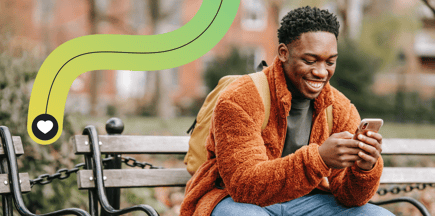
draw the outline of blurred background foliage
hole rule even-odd
[[[251,73],[255,71],[248,69],[248,61],[247,57],[242,55],[237,48],[233,47],[230,53],[227,57],[219,57],[210,62],[207,68],[204,73],[203,79],[206,85],[209,92],[214,89],[217,85],[219,81],[223,76],[232,75],[241,75]]]
[[[64,129],[61,138],[53,144],[48,146],[42,146],[32,141],[27,134],[27,122],[28,102],[30,97],[31,85],[35,78],[43,59],[37,57],[30,51],[23,50],[18,47],[14,47],[10,46],[10,35],[0,35],[0,119],[1,125],[7,126],[13,135],[21,137],[25,154],[20,157],[19,161],[20,172],[28,172],[31,178],[35,178],[39,175],[45,173],[52,173],[61,168],[73,168],[74,164],[78,162],[75,157],[72,150],[72,146],[68,144],[68,139],[75,133],[72,129],[70,121],[66,120],[64,124]],[[73,177],[61,182],[56,181],[43,187],[39,186],[32,187],[32,193],[25,194],[23,197],[29,209],[33,212],[46,212],[60,209],[65,206],[86,207],[86,202],[83,196],[76,190],[71,190],[76,181]]]
[[[159,72],[147,74],[145,86],[156,89],[153,98],[148,101],[141,98],[123,101],[119,104],[114,103],[97,110],[96,98],[104,96],[93,89],[94,104],[90,103],[79,106],[93,106],[100,114],[95,115],[76,112],[66,113],[63,133],[60,139],[52,145],[42,146],[35,143],[28,137],[26,129],[28,105],[32,84],[43,61],[51,50],[57,47],[49,43],[60,38],[67,41],[67,31],[60,27],[56,36],[49,36],[50,29],[48,24],[54,15],[48,13],[41,16],[43,42],[46,49],[42,51],[25,48],[14,37],[15,33],[27,27],[20,25],[23,19],[14,19],[15,10],[6,11],[7,5],[14,1],[0,1],[0,70],[0,125],[8,126],[14,136],[20,136],[23,142],[25,154],[19,158],[20,172],[28,172],[31,179],[45,173],[53,174],[59,168],[72,168],[75,164],[83,162],[83,158],[75,156],[68,141],[72,135],[81,133],[85,126],[91,124],[96,126],[100,134],[105,134],[105,121],[116,114],[125,122],[125,135],[185,135],[204,101],[206,94],[214,88],[222,76],[246,74],[254,71],[252,64],[260,64],[258,60],[246,54],[243,45],[232,43],[225,55],[216,55],[205,63],[199,71],[205,88],[202,95],[187,102],[179,101],[174,103],[178,116],[172,118],[162,117],[159,113],[159,108],[167,106],[159,97],[168,97],[165,92],[177,92],[180,88],[164,89],[169,86],[161,82],[169,77]],[[397,90],[382,96],[375,94],[373,87],[377,74],[400,73],[406,69],[406,64],[410,62],[410,57],[403,54],[403,39],[401,35],[413,35],[423,27],[416,6],[411,7],[399,14],[389,11],[388,4],[393,1],[363,1],[369,4],[364,7],[360,35],[357,39],[350,39],[344,28],[339,39],[339,56],[335,73],[330,82],[356,105],[362,118],[383,118],[385,122],[381,132],[385,138],[418,138],[435,139],[435,98],[421,98],[418,92]],[[125,34],[156,34],[165,32],[158,27],[173,22],[169,19],[181,6],[168,7],[167,2],[162,0],[135,0],[133,10],[126,14],[134,18],[131,25],[107,11],[108,5],[119,1],[88,0],[90,11],[96,17],[90,18],[92,33],[102,33],[101,29],[110,25]],[[44,213],[68,207],[87,209],[87,191],[77,191],[76,176],[72,175],[65,181],[54,180],[50,185],[35,185],[30,193],[24,195],[27,206],[32,212]],[[156,189],[143,188],[122,190],[121,208],[144,202],[154,207],[163,215],[176,215],[183,196],[184,188]],[[282,2],[278,7],[290,10],[296,7],[308,5],[322,7],[339,8],[334,12],[344,17],[346,11],[341,8],[342,0],[323,1],[319,0],[294,0]],[[385,164],[395,166],[434,166],[435,159],[430,157],[406,158],[385,157]],[[182,156],[135,156],[138,160],[149,162],[156,166],[173,167],[183,167]],[[55,1],[37,0],[38,4],[52,7],[42,8],[47,11],[53,10]],[[427,194],[435,192],[431,189],[428,193],[411,194],[415,198],[430,200]],[[122,111],[121,106],[136,106],[138,103],[140,108],[129,112]],[[140,18],[149,11],[154,11],[149,23]],[[137,29],[142,25],[153,26],[151,30],[141,32]],[[267,1],[266,6],[275,6],[277,0]],[[189,86],[188,91],[195,91],[195,86]],[[69,22],[68,27],[79,28]],[[90,82],[96,85],[99,78]],[[342,25],[346,27],[346,22],[341,19]],[[259,36],[257,40],[266,40]],[[145,6],[150,7],[140,12]]]

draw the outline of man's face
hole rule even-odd
[[[320,31],[318,32],[309,32],[301,34],[300,39],[295,40],[287,45],[283,44],[283,43],[278,46],[279,57],[283,64],[283,68],[286,78],[288,88],[293,97],[312,99],[315,99],[320,93],[325,85],[333,75],[335,71],[338,54],[337,49],[337,41],[334,34],[327,32]]]

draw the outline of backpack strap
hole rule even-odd
[[[265,117],[261,129],[264,130],[267,125],[269,119],[270,113],[271,100],[270,97],[270,91],[269,86],[266,75],[262,72],[255,72],[257,73],[253,73],[249,74],[249,75],[253,81],[261,97],[262,98],[265,109]]]
[[[257,65],[256,72],[259,72],[263,70],[263,68],[268,66],[266,62],[263,60],[262,60],[258,66]]]
[[[328,125],[329,136],[330,134],[331,136],[333,125],[333,115],[332,110],[333,112],[333,106],[331,105],[326,108],[326,114]]]

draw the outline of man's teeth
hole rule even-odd
[[[323,82],[317,82],[307,81],[307,83],[311,86],[315,88],[318,88],[322,86],[323,84]]]

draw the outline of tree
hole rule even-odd
[[[64,123],[64,129],[60,139],[53,144],[45,146],[33,142],[28,135],[27,130],[27,122],[28,106],[31,90],[31,86],[42,63],[42,59],[32,55],[29,52],[22,49],[10,46],[10,37],[0,35],[0,124],[8,127],[13,136],[21,136],[25,154],[18,158],[19,172],[28,172],[31,179],[45,173],[54,174],[56,170],[67,167],[72,168],[76,162],[72,147],[68,142],[69,138],[74,134],[71,125],[66,115]],[[43,213],[61,209],[65,207],[73,207],[86,208],[86,202],[84,198],[77,189],[73,189],[72,185],[77,183],[75,178],[70,178],[63,181],[54,180],[53,183],[43,186],[38,185],[32,188],[31,192],[23,196],[27,207],[33,212],[39,211]]]
[[[91,71],[90,90],[90,99],[91,111],[91,115],[95,116],[97,113],[97,108],[98,100],[97,102],[98,93],[98,89],[100,81],[101,73],[100,71],[93,71],[92,73]],[[97,34],[98,32],[98,24],[99,20],[98,17],[99,15],[96,8],[95,0],[87,0],[89,9],[88,20],[89,18],[90,30],[90,34]]]
[[[163,71],[155,71],[147,73],[147,81],[146,86],[154,87],[154,91],[152,94],[152,98],[149,106],[151,106],[153,110],[150,112],[157,114],[157,116],[163,119],[173,118],[175,115],[175,109],[170,98],[170,92],[168,83],[171,79],[170,74],[173,71],[165,70]],[[174,11],[178,9],[178,5],[177,1],[171,1],[172,5],[171,5],[169,10],[165,11],[162,10],[162,0],[148,0],[148,5],[146,13],[149,14],[150,22],[149,23],[152,34],[158,34],[163,33],[161,26],[166,20],[170,15],[174,14]],[[150,88],[145,88],[146,91],[150,91]]]
[[[219,81],[223,76],[232,75],[240,75],[255,72],[250,70],[247,63],[249,58],[240,54],[236,48],[232,48],[230,55],[226,57],[220,57],[215,59],[208,64],[211,66],[208,66],[204,73],[204,81],[209,91],[213,90],[217,85]]]
[[[337,66],[333,77],[331,78],[330,83],[347,97],[351,100],[351,102],[355,105],[362,116],[376,112],[376,97],[371,92],[370,88],[373,83],[375,73],[379,65],[379,61],[360,49],[351,41],[345,41],[344,43],[340,43],[338,49],[340,57],[337,60]]]

